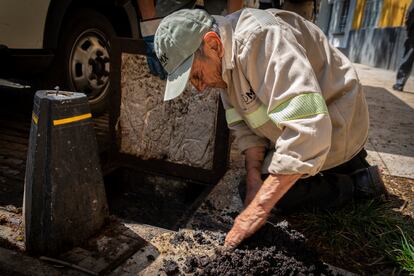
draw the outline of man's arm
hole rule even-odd
[[[253,199],[257,192],[260,188],[263,182],[261,178],[261,169],[265,153],[265,147],[254,147],[246,149],[244,152],[245,156],[245,165],[247,174],[246,179],[246,197],[244,202],[244,206],[248,206]]]
[[[241,241],[255,233],[266,221],[271,210],[274,206],[301,176],[300,174],[286,175],[272,175],[271,173],[265,181],[252,201],[248,206],[235,220],[233,227],[227,235],[225,241],[225,246],[234,247],[241,243]]]
[[[246,154],[250,148],[263,148],[263,150],[269,147],[269,142],[266,138],[257,136],[248,126],[244,121],[243,118],[231,104],[229,99],[227,93],[223,92],[220,95],[226,114],[226,119],[228,127],[231,130],[235,137],[234,143],[236,144],[239,152],[240,153]]]

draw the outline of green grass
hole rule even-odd
[[[414,252],[413,244],[414,224],[413,219],[401,215],[401,213],[394,209],[391,202],[387,202],[371,200],[355,204],[351,204],[337,211],[308,213],[295,216],[292,224],[307,237],[310,245],[318,249],[321,253],[326,262],[356,272],[364,274],[394,274],[404,271],[412,272],[414,265]]]
[[[414,272],[414,243],[412,239],[405,237],[407,236],[403,233],[402,232],[401,245],[401,249],[397,249],[396,261],[401,265],[403,269],[409,272]]]

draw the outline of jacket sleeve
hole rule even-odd
[[[307,176],[314,175],[320,171],[325,161],[331,145],[332,127],[327,107],[314,72],[304,49],[296,39],[290,27],[272,24],[274,25],[263,25],[251,35],[244,48],[240,61],[246,76],[252,88],[267,107],[267,115],[282,132],[280,136],[275,142],[275,150],[268,168],[264,168],[270,173],[279,174],[292,174],[297,173]]]
[[[221,97],[225,111],[227,124],[229,128],[235,136],[235,142],[237,146],[240,153],[244,153],[245,150],[252,147],[262,146],[269,149],[269,141],[266,139],[255,134],[247,125],[234,107],[231,106],[230,102],[229,102],[225,93],[221,93]]]

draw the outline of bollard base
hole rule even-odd
[[[105,219],[108,215],[108,211],[102,175],[99,162],[97,145],[87,98],[84,94],[79,93],[55,91],[38,91],[35,96],[26,168],[24,206],[25,236],[26,250],[31,254],[52,256],[83,242],[103,226]]]

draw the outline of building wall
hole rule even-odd
[[[362,23],[363,14],[365,6],[365,0],[357,0],[356,6],[354,14],[353,22],[352,27],[353,30],[358,29],[359,29]]]
[[[392,70],[396,69],[403,51],[403,44],[405,36],[405,30],[401,27],[388,27],[386,28],[374,28],[354,30],[350,31],[350,36],[349,47],[346,52],[351,61],[364,64],[375,67]]]
[[[377,14],[372,14],[372,3],[375,1],[365,0],[357,0],[355,7],[354,15],[352,19],[352,28],[350,31],[347,46],[343,50],[353,62],[365,64],[376,67],[394,70],[397,68],[403,49],[403,44],[406,34],[405,35],[404,23],[405,13],[412,0],[384,0],[376,2],[377,7],[381,7]],[[367,16],[370,16],[374,19],[370,21]],[[374,25],[367,24],[369,21]]]
[[[369,65],[376,67],[394,70],[396,69],[403,51],[403,45],[406,35],[404,25],[406,11],[412,0],[323,0],[321,2],[317,22],[318,26],[324,31],[332,45],[337,47],[349,57],[351,61]],[[343,33],[337,33],[336,28],[337,22],[345,12],[341,9],[345,6],[349,7],[346,27]],[[345,1],[349,1],[349,5],[344,5]]]
[[[383,7],[380,19],[378,23],[378,27],[380,28],[393,27],[397,27],[404,26],[404,20],[407,9],[411,2],[411,0],[384,0],[383,5]]]

